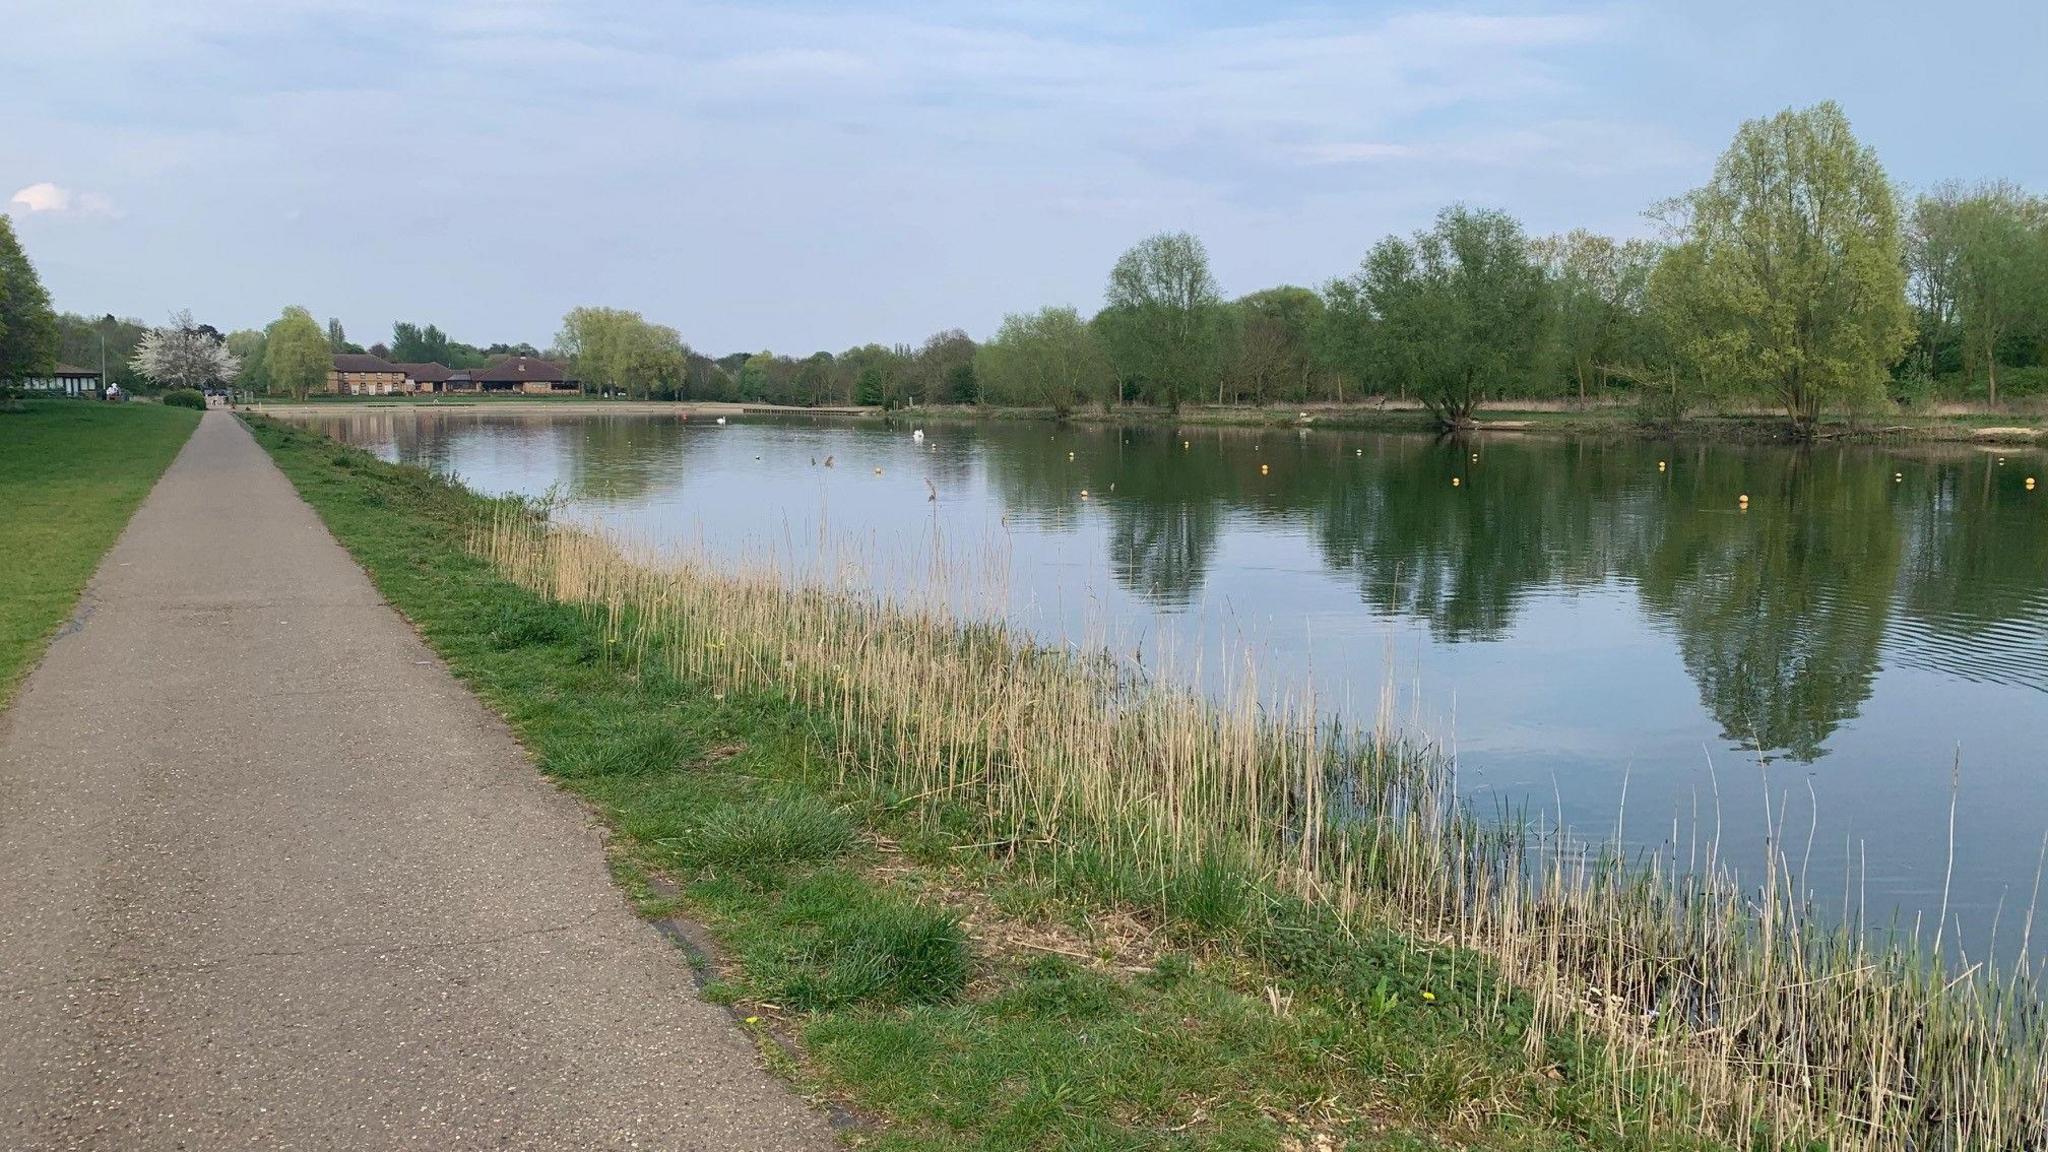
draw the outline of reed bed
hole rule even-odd
[[[1300,897],[1354,928],[1382,927],[1483,955],[1503,979],[1483,1012],[1503,1012],[1514,993],[1534,1007],[1526,1049],[1540,1061],[1546,1037],[1572,1037],[1605,1054],[1620,1128],[1646,1095],[1665,1122],[1749,1147],[1829,1146],[1873,1150],[2048,1149],[2048,1023],[2027,939],[2001,973],[1909,936],[1879,943],[1852,918],[1818,916],[1782,854],[1755,883],[1740,885],[1709,843],[1647,861],[1506,815],[1480,816],[1456,796],[1454,759],[1389,724],[1390,700],[1366,728],[1328,721],[1311,702],[1263,702],[1249,673],[1220,698],[1085,648],[1051,648],[1001,624],[959,614],[956,595],[878,597],[822,571],[798,575],[787,565],[662,554],[508,506],[473,528],[470,547],[519,586],[602,615],[615,649],[716,691],[779,691],[837,722],[841,774],[889,795],[976,816],[980,849],[1076,855],[1164,882],[1193,868],[1223,869],[1260,889]]]

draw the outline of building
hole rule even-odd
[[[423,363],[400,363],[393,365],[405,374],[406,380],[405,391],[409,393],[419,392],[430,393],[448,390],[447,385],[454,373],[446,366],[433,362]]]
[[[579,382],[569,378],[560,365],[535,357],[514,356],[501,358],[482,368],[469,372],[473,390],[485,392],[516,392],[524,394],[546,394],[579,391]]]
[[[376,356],[364,354],[334,354],[325,392],[334,394],[357,395],[390,395],[406,391],[407,376],[403,369]]]
[[[441,390],[447,392],[472,392],[477,389],[470,369],[459,369],[450,372],[448,379],[442,383]]]
[[[47,373],[17,379],[11,383],[23,390],[34,394],[97,397],[102,392],[102,380],[100,372],[61,364]]]

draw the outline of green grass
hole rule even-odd
[[[104,404],[75,400],[35,400],[0,412],[0,589],[0,703],[3,707],[75,604],[101,558],[199,421],[199,413],[155,404]]]
[[[468,534],[490,503],[456,487],[290,427],[252,420],[258,439],[384,592],[479,695],[506,717],[545,773],[592,804],[614,827],[615,872],[648,916],[682,912],[711,930],[724,956],[704,995],[796,1045],[794,1064],[763,1050],[807,1092],[845,1104],[867,1121],[849,1138],[864,1147],[890,1150],[1464,1148],[1531,1150],[1703,1147],[1674,1120],[1685,1100],[1649,1100],[1606,1073],[1602,1055],[1563,1038],[1527,1035],[1528,1010],[1471,955],[1386,934],[1354,935],[1325,912],[1248,882],[1225,860],[1188,861],[1155,888],[1113,861],[1015,846],[1000,856],[969,838],[976,821],[923,800],[842,786],[837,766],[861,744],[777,693],[719,694],[677,680],[615,647],[601,615],[543,600],[501,578],[467,549]]]

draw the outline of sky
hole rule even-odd
[[[1903,186],[2004,178],[2047,192],[2048,5],[2035,0],[1655,3],[1420,5],[1248,3],[665,3],[623,0],[0,0],[10,68],[0,96],[0,198],[59,309],[160,319],[181,307],[224,330],[260,326],[293,302],[341,320],[359,343],[388,339],[393,320],[432,322],[465,342],[550,342],[571,306],[623,306],[675,327],[701,352],[837,350],[868,341],[913,344],[946,327],[986,337],[1005,314],[1059,303],[1094,310],[1117,253],[1158,230],[1201,236],[1226,295],[1346,275],[1380,236],[1422,228],[1448,202],[1507,209],[1535,235],[1579,226],[1621,235],[1650,234],[1645,208],[1703,182],[1741,120],[1833,98]]]

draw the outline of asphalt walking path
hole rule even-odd
[[[821,1149],[834,1145],[827,1123],[760,1067],[750,1041],[696,992],[682,956],[630,912],[608,878],[599,835],[584,809],[540,778],[502,723],[460,685],[388,605],[232,415],[211,411],[101,564],[78,613],[0,720],[0,1149],[196,1149],[536,1148]]]

